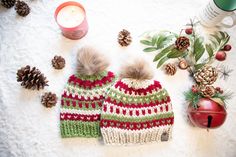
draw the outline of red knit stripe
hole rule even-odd
[[[61,105],[63,106],[65,105],[69,107],[69,106],[72,107],[87,108],[96,108],[96,106],[95,102],[91,101],[88,101],[84,103],[82,103],[73,99],[67,100],[65,100],[61,99]],[[100,108],[102,106],[104,99],[100,99],[100,100],[96,102]]]
[[[144,88],[135,89],[132,87],[128,87],[128,85],[127,85],[120,80],[121,81],[119,81],[115,84],[115,88],[119,89],[119,90],[123,89],[125,94],[132,94],[132,92],[135,92],[135,95],[140,95],[142,94],[147,95],[147,93],[152,93],[153,89],[154,90],[158,91],[157,90],[162,88],[161,84],[157,81],[153,81],[153,84],[149,85],[148,87],[144,89]]]
[[[83,121],[92,121],[90,122],[95,121],[99,121],[100,119],[100,114],[89,115],[77,114],[72,113],[74,114],[68,113],[60,113],[60,120],[68,120]]]
[[[116,100],[111,100],[111,98],[109,97],[106,98],[105,102],[109,103],[122,107],[131,108],[135,108],[148,107],[152,107],[164,104],[165,103],[169,103],[171,101],[169,96],[168,96],[166,101],[164,100],[160,101],[156,100],[155,102],[151,102],[147,104],[146,103],[144,104],[130,104],[132,103],[128,104],[125,104],[121,102],[117,102]]]
[[[107,104],[105,104],[104,103],[103,108],[104,113],[113,113],[119,115],[125,115],[123,116],[127,115],[127,111],[129,116],[134,116],[132,115],[140,116],[140,115],[142,116],[147,115],[147,116],[152,114],[152,110],[150,109],[146,109],[144,108],[140,110],[136,109],[138,110],[133,109],[135,110],[129,110],[129,111],[128,113],[127,108],[123,109],[118,107],[114,107],[114,106],[107,107]],[[162,107],[164,106],[160,106],[160,112],[157,107],[154,107],[152,108],[155,114],[159,113],[163,113],[164,108]],[[168,112],[169,111],[168,109],[168,105],[165,105],[166,110],[164,111]]]
[[[89,88],[89,89],[93,88],[97,86],[101,86],[108,83],[108,82],[112,82],[115,76],[112,72],[108,72],[106,77],[105,75],[101,80],[89,81],[91,80],[82,80],[74,75],[70,76],[70,77],[68,82],[72,84],[77,85],[84,88]]]
[[[170,118],[161,119],[159,120],[155,120],[143,122],[122,122],[114,120],[110,120],[102,119],[100,123],[101,128],[105,128],[110,127],[123,129],[130,130],[137,130],[146,129],[150,128],[157,127],[165,125],[173,125],[174,121],[174,117],[170,117]]]

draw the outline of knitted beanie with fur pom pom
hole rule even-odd
[[[109,64],[105,58],[95,50],[89,47],[85,47],[79,50],[77,58],[77,71],[75,75],[70,76],[63,93],[61,100],[60,119],[61,137],[100,137],[100,125],[99,127],[101,108],[107,92],[114,82],[116,77],[112,72],[106,70]]]
[[[101,123],[100,123],[103,139],[106,144],[137,144],[150,142],[157,141],[167,141],[171,138],[172,132],[172,126],[174,122],[174,114],[172,110],[171,100],[167,92],[161,85],[158,81],[152,79],[153,75],[151,70],[147,63],[143,59],[127,65],[123,67],[120,75],[121,79],[116,82],[111,88],[108,93],[106,99],[103,104],[101,116]]]

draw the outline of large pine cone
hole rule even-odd
[[[210,85],[214,83],[217,79],[218,75],[217,69],[211,66],[205,65],[207,66],[205,66],[198,70],[196,72],[194,75],[194,77],[197,83],[198,82],[199,84],[206,85]]]
[[[1,0],[1,5],[6,8],[10,8],[14,6],[16,1],[17,0]]]
[[[15,9],[18,14],[19,15],[24,17],[28,15],[30,12],[30,8],[27,3],[23,2],[25,1],[20,1],[18,0],[15,5]]]
[[[180,38],[179,36],[175,42],[176,48],[180,51],[184,51],[190,46],[190,42],[188,38],[183,36],[180,36]]]
[[[132,37],[130,36],[130,32],[124,29],[123,30],[119,32],[118,39],[119,44],[122,46],[126,46],[130,45],[130,44],[132,41]]]
[[[166,74],[170,75],[174,75],[176,73],[177,69],[175,65],[170,63],[169,63],[165,65],[165,70]]]
[[[63,69],[65,66],[65,59],[63,57],[59,56],[54,56],[54,57],[51,62],[52,62],[52,66],[56,69]]]
[[[55,106],[57,102],[57,98],[56,94],[49,92],[48,92],[44,94],[41,99],[41,102],[45,107],[49,108]]]
[[[216,91],[214,87],[212,86],[201,86],[199,87],[200,91],[200,92],[202,95],[203,96],[207,98],[209,98],[213,97],[216,93]]]
[[[44,89],[45,86],[48,86],[48,82],[44,76],[45,75],[41,73],[40,70],[36,69],[36,67],[31,68],[28,64],[26,67],[23,67],[17,71],[17,82],[22,82],[21,85],[27,89],[33,89],[31,90],[38,89],[36,90]]]

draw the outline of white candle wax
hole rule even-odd
[[[61,9],[58,14],[57,17],[57,22],[62,26],[67,28],[71,28],[77,26],[82,23],[82,22],[84,19],[85,15],[84,10],[77,6],[74,6],[70,5],[72,6],[67,6]]]

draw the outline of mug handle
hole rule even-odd
[[[234,26],[235,24],[236,26],[236,14],[233,12],[228,16],[232,18],[233,22],[231,25],[226,24],[222,22],[218,25],[226,28],[230,28]]]

